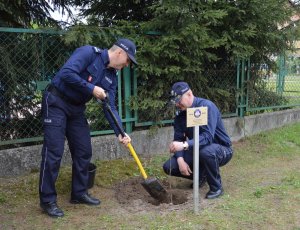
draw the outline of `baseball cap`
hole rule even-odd
[[[183,82],[177,82],[173,84],[171,91],[171,95],[170,100],[173,102],[178,103],[180,100],[183,94],[187,92],[190,88],[188,84],[189,83]]]
[[[119,47],[125,51],[132,62],[137,65],[138,64],[135,58],[136,50],[136,46],[131,40],[123,38],[121,38],[116,41],[114,45],[118,46]]]

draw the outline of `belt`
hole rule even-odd
[[[69,98],[59,91],[56,87],[51,84],[49,84],[46,88],[45,90],[53,94],[54,95],[59,97],[66,102],[71,104],[74,105],[79,105],[83,104],[81,103],[76,102]]]

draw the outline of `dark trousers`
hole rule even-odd
[[[88,168],[92,153],[90,133],[88,124],[84,114],[85,109],[85,105],[73,105],[66,102],[59,97],[54,95],[47,91],[43,94],[42,112],[44,135],[44,140],[42,152],[42,157],[40,169],[40,175],[39,188],[40,202],[44,203],[56,201],[57,194],[56,192],[55,183],[58,175],[62,157],[64,150],[65,136],[67,139],[73,163],[72,166],[72,196],[79,196],[87,192],[88,172]]]
[[[207,181],[212,191],[216,191],[222,187],[222,183],[219,168],[220,167],[226,164],[231,160],[233,152],[231,148],[227,147],[217,144],[212,144],[207,146],[201,147],[199,151],[199,179],[206,175]],[[186,178],[193,180],[193,175],[187,176],[182,175],[179,170],[179,167],[177,162],[177,158],[174,156],[168,160],[164,163],[163,168],[166,174],[173,176]],[[193,150],[191,147],[189,150],[185,151],[183,157],[185,161],[193,172]]]

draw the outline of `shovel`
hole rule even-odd
[[[127,146],[130,152],[137,164],[142,175],[144,179],[144,180],[141,184],[145,189],[152,197],[161,201],[163,201],[167,200],[169,196],[167,192],[156,178],[148,178],[148,177],[131,143],[130,142]],[[105,98],[104,103],[108,111],[119,131],[123,137],[125,137],[125,133],[123,129],[120,126],[113,112],[112,111],[107,98]]]

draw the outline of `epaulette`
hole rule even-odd
[[[97,53],[101,53],[101,49],[97,47],[93,47],[95,52]]]

